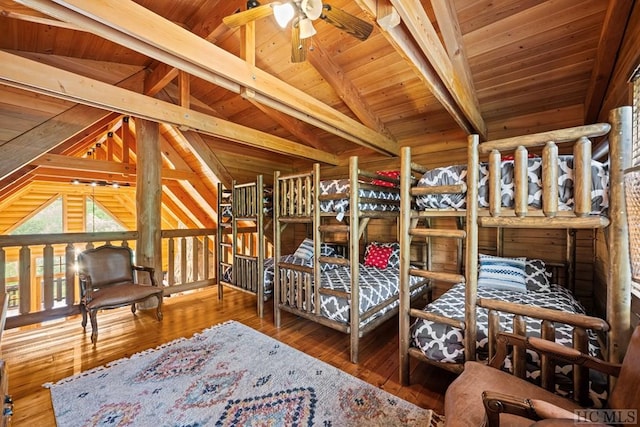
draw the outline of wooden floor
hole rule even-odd
[[[361,341],[360,362],[353,365],[349,360],[349,336],[284,312],[280,329],[274,328],[272,304],[268,304],[265,316],[262,320],[255,313],[255,297],[233,290],[225,290],[224,299],[219,301],[216,288],[214,287],[187,294],[165,298],[163,322],[156,321],[153,310],[139,311],[134,317],[128,307],[98,313],[99,339],[95,348],[91,343],[89,333],[83,333],[79,315],[50,323],[4,331],[1,350],[8,367],[9,390],[14,400],[13,426],[55,426],[54,417],[49,392],[43,385],[133,354],[181,337],[188,337],[212,325],[233,319],[341,369],[393,394],[418,405],[442,413],[444,392],[454,376],[449,372],[412,361],[412,385],[403,388],[398,381],[398,325],[396,319],[388,321]]]

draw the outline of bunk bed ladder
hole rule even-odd
[[[223,299],[223,281],[224,271],[231,266],[229,259],[229,254],[232,250],[232,242],[229,238],[232,236],[231,229],[231,223],[225,220],[225,209],[231,208],[230,198],[231,194],[231,190],[227,189],[222,183],[218,183],[218,202],[217,221],[217,241],[218,245],[217,250],[217,264],[218,298]]]
[[[421,309],[411,307],[409,288],[411,276],[419,277],[428,281],[430,288],[429,294],[433,293],[433,286],[435,282],[443,282],[451,284],[465,283],[466,279],[462,272],[462,249],[467,233],[460,218],[460,214],[452,212],[448,215],[455,217],[456,228],[433,228],[433,218],[428,213],[411,209],[415,196],[434,194],[464,194],[466,190],[466,185],[448,185],[424,187],[413,187],[412,171],[425,173],[424,168],[410,161],[410,148],[406,147],[402,149],[401,171],[401,205],[400,228],[401,236],[409,237],[401,239],[401,262],[400,271],[401,289],[406,291],[401,292],[400,307],[400,378],[403,384],[409,384],[409,353],[417,350],[410,347],[409,339],[411,318],[421,318],[450,324],[464,329],[464,323],[457,320],[426,312]],[[433,263],[432,254],[433,238],[444,239],[453,239],[457,248],[457,272],[445,271]],[[411,250],[417,243],[426,245],[423,249],[422,260],[416,262],[411,260]]]

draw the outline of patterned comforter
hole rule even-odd
[[[398,191],[392,191],[380,189],[365,189],[359,188],[359,197],[364,198],[377,199],[375,202],[371,201],[364,202],[359,204],[359,211],[399,211],[399,203],[385,203],[385,201],[396,202],[400,202],[400,195]],[[320,182],[320,194],[325,195],[343,193],[348,193],[350,184],[349,179],[341,179],[339,180],[324,180]],[[321,212],[334,212],[345,213],[349,208],[349,198],[322,201],[320,207]]]
[[[462,329],[422,319],[416,319],[411,328],[411,345],[418,348],[431,360],[447,363],[464,363],[464,342]],[[551,292],[518,292],[478,287],[478,298],[494,299],[574,313],[585,314],[584,309],[565,287],[551,285]],[[465,305],[464,284],[457,284],[426,307],[425,311],[439,314],[457,320],[464,321]],[[488,315],[486,309],[478,307],[476,311],[477,315],[477,350],[479,359],[488,359]],[[557,365],[556,370],[556,381],[559,392],[566,394],[570,392],[569,381],[571,377],[572,365]],[[606,397],[605,379],[594,374],[590,394],[594,404],[599,406]],[[527,376],[535,382],[539,377],[539,358],[536,352],[527,352],[528,371]],[[572,342],[572,331],[568,325],[556,323],[556,342],[569,346]],[[540,337],[540,322],[526,318],[528,336]],[[502,330],[511,331],[513,315],[500,313],[500,326]],[[590,333],[589,352],[596,357],[600,357],[600,352],[595,334]],[[511,370],[511,362],[507,360],[505,368]]]
[[[361,315],[375,306],[398,296],[399,292],[399,270],[395,268],[380,269],[375,267],[370,267],[360,264],[359,269],[359,310]],[[349,299],[320,293],[321,315],[329,319],[339,322],[350,323],[350,310]],[[323,269],[321,273],[322,288],[349,292],[351,288],[351,275],[349,267],[335,266],[336,267]],[[361,327],[399,306],[398,299],[365,319],[361,319]],[[418,287],[411,295],[417,295],[425,290],[425,287]],[[417,277],[411,277],[411,285],[415,284],[424,279]],[[289,305],[296,306],[295,295],[293,301],[289,300]],[[312,304],[315,303],[312,295]]]
[[[592,200],[592,213],[599,214],[604,213],[608,206],[608,170],[607,165],[592,160],[591,164],[592,184],[591,196]],[[558,166],[559,210],[571,210],[574,203],[573,196],[573,156],[560,156]],[[467,164],[437,168],[425,173],[419,181],[418,186],[450,185],[466,182]],[[442,208],[465,209],[466,203],[465,194],[442,194],[436,195],[420,196],[416,198],[416,203],[419,209],[435,209]],[[541,177],[542,165],[542,158],[529,158],[528,163],[529,194],[528,201],[530,207],[540,208],[542,204],[542,181]],[[502,206],[508,208],[514,206],[514,160],[502,161],[501,179]],[[478,192],[478,200],[479,206],[484,208],[489,207],[488,164],[480,163],[480,180]]]

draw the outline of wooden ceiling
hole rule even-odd
[[[452,0],[331,0],[330,4],[375,25],[367,41],[361,41],[318,19],[305,63],[291,63],[290,29],[281,30],[270,16],[240,29],[227,27],[221,19],[246,8],[246,0],[15,0],[0,0],[0,198],[10,196],[33,180],[49,176],[45,154],[80,157],[115,128],[121,129],[122,117],[139,117],[161,122],[165,167],[188,174],[172,180],[174,197],[202,216],[196,223],[211,224],[206,219],[215,204],[216,181],[249,181],[259,172],[270,178],[274,170],[302,169],[317,161],[325,165],[344,165],[351,154],[359,154],[377,167],[396,166],[399,147],[410,145],[431,164],[463,160],[467,133],[478,133],[489,139],[597,121],[621,40],[634,2],[629,0],[520,0]],[[58,160],[59,169],[85,170],[89,167]],[[105,165],[90,164],[98,174],[114,173]]]

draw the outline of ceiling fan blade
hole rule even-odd
[[[300,39],[300,27],[298,21],[292,25],[291,48],[291,63],[298,63],[306,61],[306,53],[308,46],[308,39]]]
[[[369,37],[373,29],[373,25],[363,20],[340,9],[332,6],[328,4],[324,4],[324,6],[321,18],[340,29],[357,38],[364,41]]]
[[[224,17],[223,20],[224,23],[231,28],[234,28],[248,23],[255,20],[263,18],[269,16],[273,14],[273,9],[271,3],[262,5],[243,11]]]

